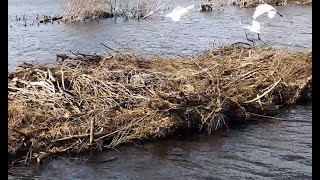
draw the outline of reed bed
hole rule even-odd
[[[9,163],[18,162],[40,161],[55,154],[66,153],[78,153],[86,151],[102,150],[104,148],[114,148],[121,144],[133,142],[137,140],[145,140],[161,138],[191,129],[209,134],[220,128],[227,127],[233,121],[242,121],[265,116],[274,116],[284,106],[294,104],[301,101],[309,101],[311,97],[312,81],[312,52],[297,52],[281,50],[256,48],[252,49],[233,45],[229,47],[224,47],[218,50],[205,52],[202,56],[173,59],[157,58],[145,58],[133,53],[116,53],[103,56],[79,55],[70,56],[64,55],[57,56],[60,64],[50,68],[38,65],[24,64],[20,66],[8,75],[8,151]]]
[[[139,19],[158,10],[157,8],[162,7],[167,2],[160,0],[68,0],[66,8],[64,12],[61,16],[63,21],[76,21],[86,19],[98,19],[114,17],[135,18]]]

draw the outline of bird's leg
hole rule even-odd
[[[248,37],[248,33],[245,31],[246,38],[247,40],[253,42],[251,41],[253,40]]]
[[[246,31],[245,30],[246,39],[249,41],[248,35]]]
[[[258,32],[257,36],[258,34],[258,39],[256,40],[259,40],[264,43],[267,44],[260,38],[260,34]]]
[[[263,45],[269,45],[267,43],[260,38],[259,33],[258,35],[258,40],[262,42],[263,43],[265,44]]]
[[[265,44],[263,45],[267,45],[267,43],[260,38],[259,33],[258,35],[258,40],[259,40],[263,43]]]
[[[252,42],[253,48],[255,44],[253,39],[249,39],[248,36],[247,32],[245,30],[246,39],[251,42]]]

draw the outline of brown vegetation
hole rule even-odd
[[[8,154],[10,161],[26,161],[34,159],[40,160],[50,155],[65,152],[82,152],[88,150],[96,150],[105,147],[112,148],[118,145],[138,140],[161,138],[192,128],[210,133],[214,130],[228,125],[231,121],[251,119],[263,115],[272,115],[279,110],[279,106],[293,104],[301,100],[310,100],[311,92],[312,71],[311,52],[294,52],[282,50],[244,48],[237,46],[230,46],[214,51],[209,51],[199,57],[187,57],[179,59],[165,59],[161,58],[145,59],[139,55],[129,54],[110,54],[103,57],[97,56],[79,55],[71,57],[66,55],[60,55],[61,64],[51,68],[26,64],[22,65],[8,75],[8,123]]]
[[[152,13],[157,8],[166,3],[160,0],[126,0],[128,1],[120,0],[68,0],[68,4],[65,11],[62,15],[64,21],[72,21],[84,19],[99,19],[113,17],[123,17],[127,18],[131,17],[136,18],[141,18],[149,13]]]

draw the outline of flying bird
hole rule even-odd
[[[182,15],[186,13],[191,9],[194,8],[194,5],[190,5],[192,6],[187,6],[186,8],[178,7],[174,8],[172,12],[165,15],[165,17],[167,17],[171,18],[171,20],[176,22],[179,21],[180,21]]]
[[[284,16],[278,12],[274,7],[268,4],[259,4],[261,5],[257,6],[255,11],[253,15],[253,19],[255,19],[261,15],[265,13],[267,13],[269,18],[271,19],[274,18],[275,14],[279,14],[282,18]]]

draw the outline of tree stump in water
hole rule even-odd
[[[40,20],[39,23],[46,23],[56,21],[62,19],[62,17],[54,17],[52,18],[49,16],[44,15],[43,18],[43,20]]]
[[[213,5],[210,3],[205,3],[201,4],[201,12],[208,11],[212,11],[213,9]]]

